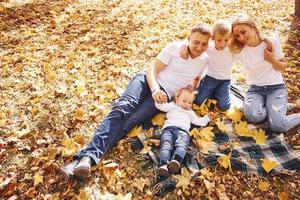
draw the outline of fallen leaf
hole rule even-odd
[[[226,111],[226,113],[225,113],[227,117],[233,121],[237,122],[241,121],[241,119],[243,115],[235,105],[234,107]]]
[[[216,122],[215,122],[217,126],[219,129],[220,131],[221,129],[221,131],[226,133],[228,130],[227,126],[223,123],[224,122],[219,119],[221,118],[217,118]]]
[[[272,161],[266,158],[264,159],[263,159],[262,163],[262,167],[264,168],[267,173],[268,173],[274,168],[278,165],[276,161]]]
[[[231,155],[230,154],[228,155],[223,155],[221,156],[217,159],[218,163],[226,169],[228,168],[231,169],[231,165],[230,160]]]
[[[142,127],[140,126],[136,126],[126,135],[131,138],[134,137],[138,136],[141,132]]]
[[[288,200],[288,195],[284,192],[279,192],[278,195],[279,200]]]
[[[264,191],[262,192],[268,191],[269,187],[270,186],[268,182],[262,181],[260,181],[258,185],[258,188],[262,191]]]
[[[189,186],[191,180],[191,176],[190,173],[187,168],[183,167],[181,170],[181,174],[175,176],[178,181],[176,185],[176,188],[180,188],[181,187],[183,191]]]
[[[215,136],[213,132],[212,133],[213,127],[204,127],[206,128],[202,128],[200,131],[200,136],[202,140],[205,140],[210,142],[213,141],[213,140]]]
[[[84,121],[84,113],[83,109],[79,108],[77,108],[75,112],[74,119],[81,121]]]
[[[253,138],[256,142],[256,144],[260,145],[265,144],[265,142],[268,137],[269,136],[265,135],[265,131],[264,131],[261,129],[258,130],[260,131],[255,130],[254,132],[253,130]]]
[[[247,122],[239,121],[241,122],[236,123],[234,126],[234,127],[236,131],[237,135],[247,137],[251,137],[253,136],[253,132],[247,127]]]
[[[43,176],[38,173],[37,172],[34,176],[34,186],[38,185],[39,183],[43,183]]]
[[[159,113],[161,114],[158,114],[153,118],[151,120],[153,124],[154,125],[163,126],[164,122],[165,122],[166,118],[165,114]]]

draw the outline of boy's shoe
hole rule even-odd
[[[66,165],[60,169],[61,174],[65,182],[68,182],[73,176],[73,171],[76,166],[77,165],[79,161],[77,160],[75,160],[70,163]]]
[[[160,177],[165,177],[169,175],[169,173],[168,169],[167,164],[163,164],[165,165],[161,165],[158,169],[157,172]]]
[[[81,179],[84,179],[90,176],[91,171],[91,167],[92,161],[90,157],[88,156],[83,156],[79,162],[75,167],[73,170],[73,172],[74,176],[75,176]]]
[[[180,162],[174,159],[172,160],[171,160],[168,166],[168,169],[170,173],[175,173],[179,170],[181,165],[180,166]]]

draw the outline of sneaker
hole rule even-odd
[[[64,181],[67,182],[73,177],[73,171],[76,166],[77,165],[79,161],[77,160],[75,160],[70,163],[61,168],[60,171]]]
[[[73,172],[74,176],[78,177],[76,178],[84,179],[90,176],[91,171],[91,167],[92,161],[90,157],[88,156],[83,156],[77,165],[74,167]]]
[[[170,173],[175,173],[180,169],[180,165],[179,161],[178,161],[174,159],[172,160],[171,160],[168,166],[168,169]]]
[[[169,175],[169,173],[168,169],[167,164],[163,164],[165,165],[161,165],[158,169],[157,172],[160,177],[165,177]]]

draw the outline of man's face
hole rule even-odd
[[[188,39],[188,45],[190,52],[189,51],[191,58],[195,58],[199,56],[207,49],[210,36],[204,35],[199,32],[195,32],[191,34]]]

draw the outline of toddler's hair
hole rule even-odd
[[[210,36],[211,35],[211,31],[210,28],[202,24],[197,24],[196,26],[192,28],[191,33],[192,34],[196,32],[198,32],[206,36]]]
[[[229,21],[223,20],[219,20],[214,24],[213,29],[213,34],[217,34],[217,33],[223,36],[224,35],[228,33],[231,33],[231,25]]]
[[[196,96],[196,92],[191,89],[188,87],[184,87],[180,89],[176,92],[175,97],[178,98],[183,91],[186,91],[193,94],[194,100]]]

